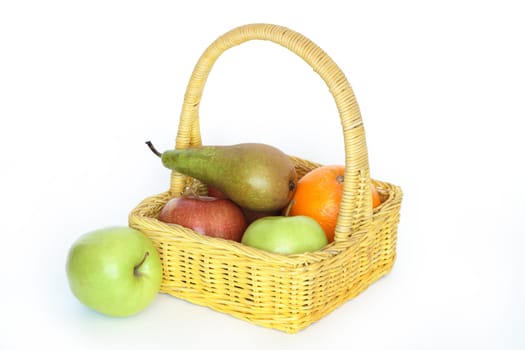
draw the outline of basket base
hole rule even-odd
[[[298,312],[294,314],[282,315],[267,313],[247,313],[244,309],[232,310],[228,302],[210,304],[209,299],[205,298],[196,297],[194,292],[190,290],[174,290],[167,285],[163,285],[160,292],[169,296],[184,300],[193,304],[208,308],[215,311],[220,312],[261,327],[273,329],[290,334],[298,333],[320,320],[347,302],[354,299],[376,282],[387,276],[392,269],[395,261],[395,257],[389,264],[370,272],[368,279],[359,281],[348,289],[346,294],[342,294],[330,302],[326,304],[324,308],[320,308],[312,312]]]

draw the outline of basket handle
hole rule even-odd
[[[234,29],[217,38],[202,54],[193,71],[185,93],[175,147],[179,149],[202,145],[199,124],[199,107],[205,83],[213,65],[220,55],[227,50],[250,40],[268,40],[285,47],[296,54],[309,64],[320,77],[324,80],[333,96],[339,112],[343,130],[345,150],[345,167],[344,186],[337,225],[335,231],[335,242],[343,242],[350,236],[358,232],[371,232],[367,228],[371,223],[372,211],[369,168],[365,134],[360,111],[352,89],[344,74],[331,58],[319,47],[304,36],[285,27],[269,24],[248,24]],[[185,175],[172,171],[170,189],[171,193],[179,193],[185,188]]]

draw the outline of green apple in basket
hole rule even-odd
[[[242,240],[243,244],[270,252],[284,254],[294,254],[317,251],[328,244],[327,236],[319,223],[310,217],[299,215],[297,216],[268,216],[256,220],[249,225],[244,234]]]
[[[79,237],[71,247],[67,258],[66,269],[69,285],[72,292],[83,304],[103,314],[120,317],[134,315],[146,308],[153,300],[159,291],[162,278],[162,265],[158,254],[151,240],[139,231],[128,227],[117,227],[99,229],[85,234]]]

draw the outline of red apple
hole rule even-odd
[[[224,199],[228,199],[228,197],[221,191],[215,187],[208,185],[208,196],[213,197]]]
[[[158,219],[163,222],[177,224],[191,229],[201,234],[213,237],[217,237],[236,241],[240,241],[247,226],[246,218],[241,208],[229,199],[218,198],[207,196],[188,196],[170,199],[159,213]]]

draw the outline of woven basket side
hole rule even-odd
[[[338,243],[337,254],[322,254],[318,252],[311,254],[318,257],[305,263],[304,256],[295,260],[289,256],[271,255],[267,256],[249,248],[243,249],[242,245],[218,239],[207,239],[190,230],[173,226],[168,230],[150,217],[139,218],[135,210],[131,225],[146,233],[155,245],[163,262],[163,279],[161,292],[240,318],[265,327],[275,328],[292,334],[320,319],[345,302],[363,291],[392,268],[395,259],[396,227],[398,220],[397,212],[389,209],[397,208],[400,198],[394,192],[390,192],[385,206],[375,213],[372,227],[376,231],[373,245],[366,242]],[[156,198],[148,198],[143,205],[151,209],[169,198],[167,193]]]

